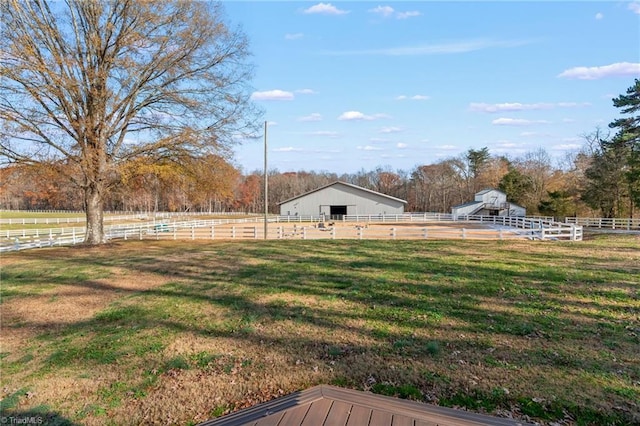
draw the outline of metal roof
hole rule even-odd
[[[356,189],[365,192],[377,195],[386,198],[407,204],[407,201],[384,194],[355,185],[348,183],[340,181],[336,181],[329,184],[307,192],[302,194],[283,201],[278,203],[278,205],[284,204],[293,200],[304,197],[315,192],[322,190],[335,185],[342,185]]]

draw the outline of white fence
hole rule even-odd
[[[452,221],[452,215],[433,213],[397,215],[346,215],[339,221],[322,221],[322,217],[302,216],[273,216],[269,218],[267,239],[284,239],[288,238],[311,239],[429,239],[446,238],[469,239],[510,239],[515,238],[582,241],[582,227],[577,225],[555,222],[546,218],[536,218],[470,215],[458,217],[459,226],[449,227],[426,224]],[[108,226],[104,229],[108,239],[253,239],[264,239],[264,220],[260,216],[243,219],[226,219],[179,221],[161,220]],[[69,245],[84,242],[85,227],[9,230],[0,234],[0,252],[61,245]],[[494,228],[482,229],[469,225],[465,227],[465,223],[481,223],[490,225]],[[394,223],[403,225],[398,227],[390,226]],[[409,226],[413,221],[417,226]]]
[[[589,228],[607,229],[616,230],[640,230],[640,218],[592,218],[570,217],[566,217],[565,222]]]
[[[158,220],[176,218],[184,218],[194,216],[198,216],[213,215],[217,216],[244,215],[244,213],[230,212],[214,212],[210,213],[194,212],[154,212],[146,213],[136,213],[117,215],[104,213],[104,222],[140,221],[145,220]],[[45,224],[43,225],[82,223],[86,223],[86,217],[83,212],[77,212],[79,216],[74,217],[26,218],[8,218],[0,219],[0,225],[10,225]]]

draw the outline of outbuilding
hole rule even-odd
[[[526,215],[526,209],[513,203],[508,202],[506,194],[496,189],[485,189],[475,194],[475,200],[470,202],[452,207],[452,215],[454,219],[466,215],[484,215],[511,216],[522,217]]]
[[[341,181],[337,181],[330,184],[279,203],[281,215],[294,216],[323,216],[329,219],[339,219],[346,215],[388,215],[404,213],[405,202],[407,201]]]

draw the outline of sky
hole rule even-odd
[[[611,101],[640,78],[640,2],[541,1],[449,2],[417,1],[358,2],[228,1],[223,3],[231,26],[239,25],[249,38],[255,72],[252,98],[265,112],[263,118],[268,124],[268,167],[282,172],[303,171],[350,173],[379,168],[410,171],[418,165],[431,164],[466,153],[470,149],[488,148],[491,154],[515,158],[542,148],[556,161],[584,146],[584,135],[606,126],[620,114]],[[235,162],[246,173],[264,169],[264,139],[245,142],[236,149]]]

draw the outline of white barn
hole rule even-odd
[[[344,182],[337,181],[330,184],[279,203],[281,215],[298,216],[324,216],[328,219],[332,218],[337,219],[344,215],[380,215],[403,214],[406,201]]]
[[[475,200],[471,202],[466,203],[452,207],[452,215],[455,220],[460,216],[469,215],[485,215],[508,216],[524,217],[526,214],[526,209],[513,203],[507,202],[507,197],[505,193],[495,189],[485,189],[475,194]]]

